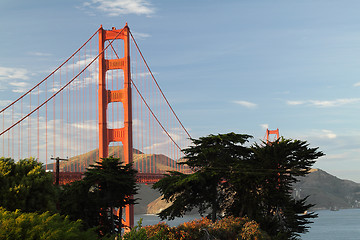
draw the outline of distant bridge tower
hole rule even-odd
[[[278,128],[275,130],[271,130],[267,129],[266,132],[266,143],[273,142],[271,141],[269,136],[272,135],[276,135],[276,137],[274,139],[275,142],[278,138],[279,140],[279,130]]]
[[[122,142],[124,155],[124,163],[127,164],[133,161],[132,122],[132,103],[131,86],[130,63],[129,31],[127,23],[124,28],[118,30],[114,28],[111,30],[105,30],[101,27],[99,31],[99,95],[98,99],[99,105],[99,159],[108,157],[108,151],[110,142]],[[113,102],[122,102],[124,109],[124,127],[117,129],[107,129],[107,110],[108,104]],[[124,88],[122,89],[110,91],[106,89],[106,70],[122,69],[124,76]],[[116,39],[120,39],[124,41],[124,57],[116,59],[105,59],[105,54],[104,43],[109,40],[111,42]],[[134,211],[133,204],[125,208],[126,220],[126,225],[132,227],[134,226]]]

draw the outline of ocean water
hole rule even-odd
[[[300,239],[307,240],[360,240],[360,209],[342,209],[338,211],[333,211],[327,210],[317,211],[318,215],[318,218],[314,219],[314,223],[310,224],[310,228],[308,233],[302,235]]]
[[[165,222],[170,226],[177,226],[185,222],[191,221],[195,219],[199,219],[202,217],[199,215],[185,215],[185,216],[181,218],[177,218],[171,221],[165,220],[162,221],[157,215],[149,214],[144,214],[140,215],[135,215],[134,219],[135,223],[136,226],[141,217],[142,221],[142,226],[152,225],[156,224],[160,222]]]
[[[301,235],[301,239],[306,240],[360,240],[360,209],[342,209],[338,211],[323,210],[315,212],[318,213],[318,218],[314,219],[314,223],[310,224],[310,228],[308,233]],[[143,220],[142,224],[143,226],[156,224],[161,221],[156,215],[145,214],[143,215],[135,215],[135,222],[137,222],[141,217]],[[190,221],[195,219],[199,219],[201,217],[198,215],[187,215],[182,218],[177,218],[172,221],[162,221],[172,226],[176,226],[184,222]]]

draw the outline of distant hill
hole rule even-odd
[[[141,172],[163,173],[172,170],[174,170],[174,166],[176,166],[176,161],[162,154],[145,154],[137,149],[133,149],[133,160],[134,158],[133,166]],[[60,165],[60,171],[83,172],[91,165],[98,161],[99,157],[99,153],[98,148],[89,152],[71,158],[67,161],[62,161]],[[121,160],[123,157],[123,146],[110,146],[109,149],[109,156],[119,157]],[[53,169],[54,164],[52,163],[47,165],[47,169]],[[152,169],[149,168],[152,166]]]
[[[293,195],[295,199],[302,198],[309,195],[308,203],[315,204],[314,209],[329,209],[333,207],[340,208],[360,208],[360,184],[352,181],[340,179],[320,169],[314,169],[305,177],[298,178],[300,181],[294,185]],[[170,166],[175,166],[176,162],[164,155],[160,154],[145,154],[138,150],[134,149],[134,167],[142,172],[149,170],[151,162],[156,162],[156,169],[152,169],[152,172],[156,171],[157,173],[171,170]],[[135,197],[141,199],[135,209],[137,213],[155,213],[168,204],[159,200],[160,194],[156,191],[151,189],[151,185],[141,185],[139,195]],[[75,172],[79,171],[83,172],[89,165],[94,164],[98,157],[98,149],[86,153],[72,158],[67,162],[61,162],[61,171],[71,171]],[[109,155],[122,158],[123,152],[122,146],[109,147]],[[48,164],[48,169],[52,169],[53,164]]]
[[[336,208],[340,209],[343,208],[360,208],[360,184],[352,181],[340,179],[320,169],[314,169],[305,177],[301,177],[299,182],[294,185],[293,195],[295,199],[303,198],[309,194],[308,203],[315,204],[313,210]],[[148,203],[147,213],[151,214],[155,214],[159,212],[170,205],[159,197],[149,204]]]
[[[155,200],[161,196],[159,192],[156,190],[152,189],[152,185],[143,184],[139,184],[140,190],[139,188],[138,194],[134,196],[135,200],[136,198],[138,203],[134,206],[134,210],[135,214],[145,214],[149,213],[148,209],[148,205],[155,201]]]
[[[329,209],[334,207],[337,208],[356,208],[360,207],[360,184],[352,181],[340,179],[320,169],[316,169],[310,173],[305,177],[301,177],[299,182],[294,185],[294,192],[293,192],[295,199],[302,198],[309,195],[308,203],[316,204],[314,209]]]

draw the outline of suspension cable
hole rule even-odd
[[[93,63],[99,58],[99,56],[105,52],[109,46],[109,45],[103,49],[91,62],[66,84],[62,87],[59,90],[46,100],[40,105],[34,109],[29,113],[12,125],[2,132],[1,131],[0,136],[2,135],[21,122],[32,114],[43,106],[47,103],[52,99],[64,89],[71,83],[79,76]],[[115,37],[111,42],[111,43],[123,32],[123,28]],[[8,106],[8,107],[12,105],[21,98],[19,98],[14,102]],[[42,82],[52,75],[50,74],[47,78],[42,81]],[[61,67],[58,67],[54,72],[58,69]],[[100,27],[97,32],[101,29]],[[63,62],[63,64],[61,66],[65,64]],[[74,55],[73,53],[72,57]],[[37,87],[39,85],[38,83]],[[93,37],[95,34],[92,36]],[[67,60],[68,61],[70,58]]]
[[[37,84],[32,88],[25,93],[13,102],[11,103],[3,109],[0,112],[1,113],[13,105],[28,94],[29,93],[34,90],[34,89],[40,85],[45,81],[52,75],[56,72],[65,64],[75,55],[93,38],[98,32],[101,28],[101,26],[83,45],[76,51],[65,61],[57,68],[52,72],[45,78]]]
[[[191,139],[191,137],[187,130],[185,128],[175,112],[168,101],[160,87],[148,65],[138,45],[131,32],[131,31],[128,32],[130,33],[132,40],[133,40],[136,47],[146,66],[153,79],[155,83],[162,95],[169,107],[179,123],[182,127],[190,139]]]
[[[140,92],[136,85],[132,79],[130,79],[137,92],[148,109],[152,115],[158,123],[163,130],[168,136],[175,145],[181,150],[181,149],[179,146],[171,136],[165,128],[161,123],[146,101],[145,99]],[[111,46],[114,52],[118,59],[120,59],[117,53],[113,47]],[[182,124],[180,123],[181,125],[184,129],[188,135],[190,138],[190,136],[187,132]],[[152,76],[152,74],[148,66],[147,67],[151,74]],[[163,95],[167,103],[169,104],[167,100],[166,99],[164,95]],[[108,46],[112,44],[110,42]],[[160,91],[162,90],[159,87]],[[175,116],[177,115],[174,112]],[[178,121],[180,120],[176,117],[178,120]],[[171,106],[169,105],[170,107],[171,109]]]

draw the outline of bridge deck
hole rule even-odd
[[[84,172],[60,172],[59,175],[59,183],[60,185],[64,185],[72,182],[81,180],[83,178],[84,174]],[[155,183],[164,177],[164,175],[163,174],[149,173],[138,173],[137,176],[137,183],[140,183],[151,184]],[[55,173],[53,173],[54,180],[55,182]]]

